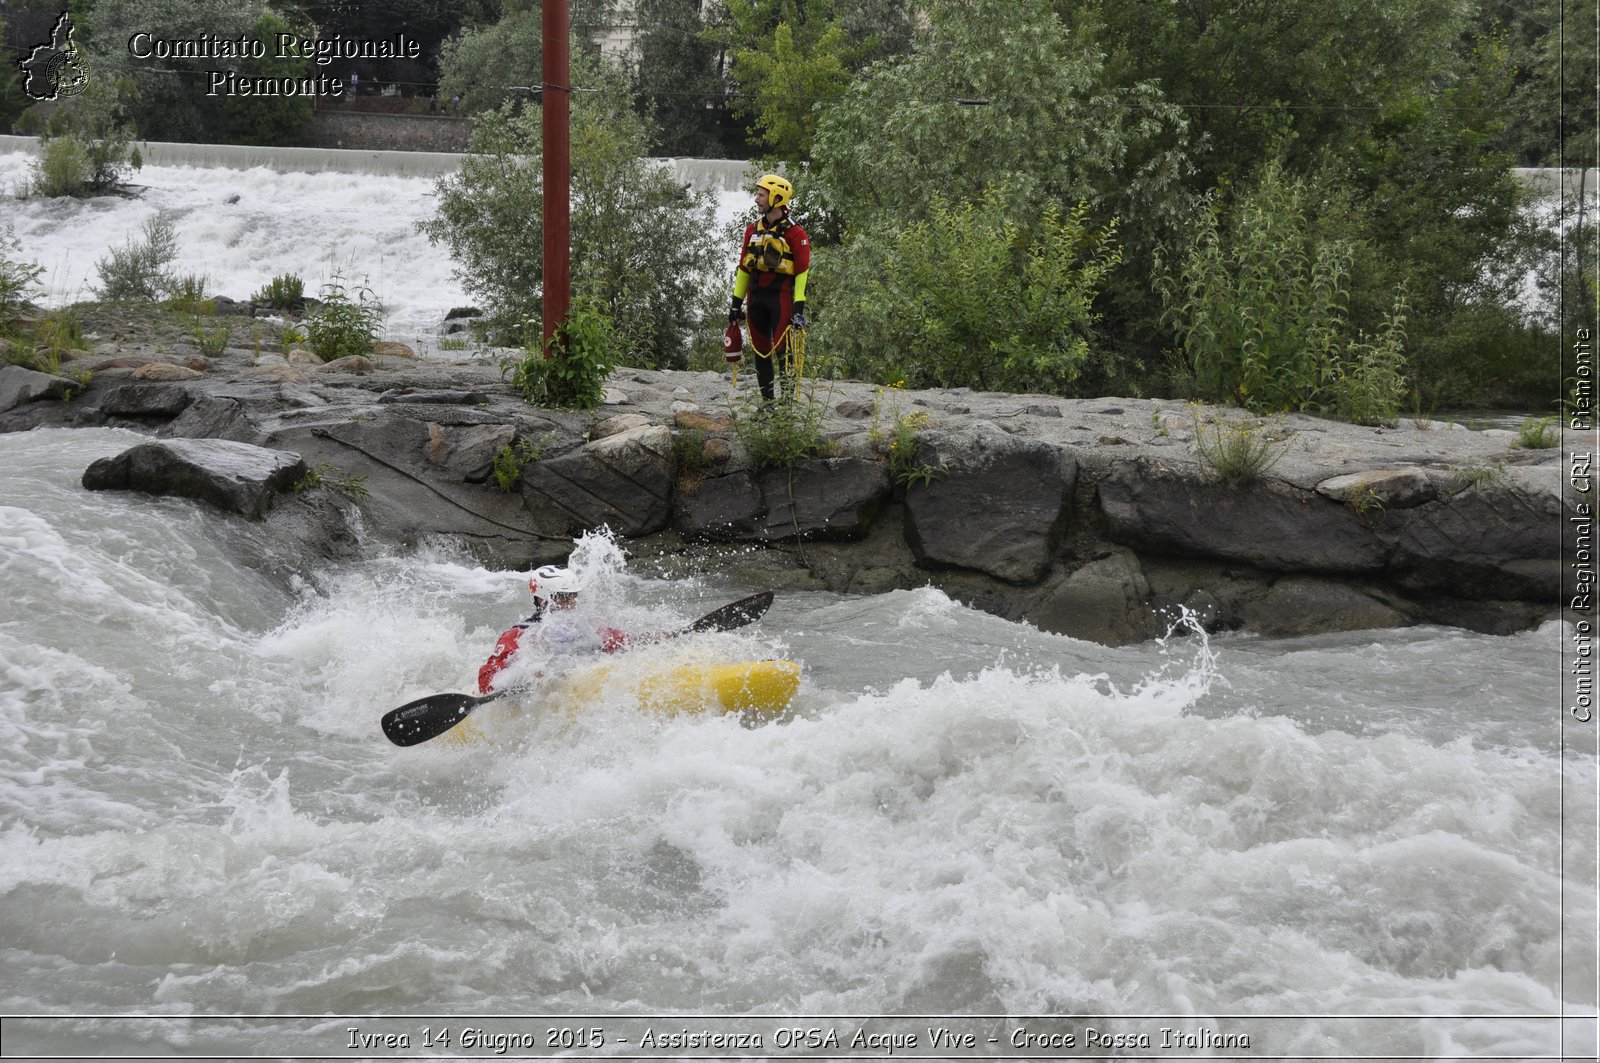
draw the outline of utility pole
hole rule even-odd
[[[543,214],[543,334],[545,357],[552,357],[551,342],[557,327],[566,319],[570,304],[570,84],[568,0],[542,0],[542,72]]]

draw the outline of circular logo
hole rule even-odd
[[[62,51],[50,59],[46,69],[47,82],[54,87],[56,94],[60,96],[75,96],[82,92],[87,82],[86,73],[74,54],[68,51]]]

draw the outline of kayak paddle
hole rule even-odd
[[[480,706],[513,691],[507,689],[480,696],[462,693],[441,693],[415,700],[385,714],[381,721],[382,732],[397,746],[410,746],[425,742],[453,728]],[[659,638],[669,638],[691,633],[734,630],[759,620],[770,607],[775,593],[768,589],[718,608],[680,630],[665,633]]]

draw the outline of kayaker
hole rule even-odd
[[[579,601],[580,585],[571,572],[558,566],[550,565],[538,568],[528,582],[535,601],[534,614],[500,634],[494,650],[478,672],[479,693],[489,694],[495,686],[495,679],[519,652],[535,652],[544,657],[586,656],[596,652],[613,653],[626,647],[630,642],[628,634],[615,627],[602,627],[596,630],[553,616],[552,612],[571,610]]]

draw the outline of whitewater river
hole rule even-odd
[[[1592,730],[1564,729],[1559,684],[1568,629],[1558,623],[1508,638],[1431,628],[1281,641],[1188,635],[1113,651],[970,611],[930,589],[868,597],[784,594],[756,628],[643,649],[618,667],[642,674],[672,658],[791,657],[806,669],[793,713],[775,722],[646,715],[624,695],[575,716],[532,700],[478,742],[391,747],[377,729],[383,712],[428,692],[468,689],[497,632],[528,609],[524,575],[486,570],[450,552],[371,559],[276,583],[273,545],[258,528],[185,501],[83,492],[84,467],[141,439],[114,429],[0,435],[0,1033],[5,1058],[478,1058],[1031,1057],[1505,1059],[1595,1056],[1595,777]],[[146,167],[141,199],[5,206],[63,302],[88,283],[94,259],[158,209],[173,212],[189,268],[241,298],[275,273],[357,262],[407,328],[426,332],[461,296],[443,256],[414,234],[431,178]],[[601,539],[582,554],[608,611],[636,631],[675,627],[753,589],[710,573],[650,579]],[[26,169],[15,152],[0,155],[0,178]]]
[[[790,1027],[860,1033],[865,1015],[978,1016],[938,1021],[979,1036],[977,1051],[1019,1055],[1010,1038],[1150,1037],[1157,1057],[1549,1058],[1560,1048],[1563,977],[1571,1014],[1593,1014],[1593,759],[1563,749],[1557,690],[1561,625],[1504,638],[1434,628],[1278,642],[1188,637],[1111,651],[968,610],[930,589],[859,598],[781,594],[764,623],[744,632],[682,640],[673,652],[727,659],[786,655],[805,664],[805,684],[791,717],[755,727],[730,717],[651,717],[622,697],[574,717],[535,705],[480,743],[391,747],[376,727],[384,711],[422,694],[467,688],[499,629],[527,609],[524,580],[444,553],[344,565],[286,587],[262,576],[263,533],[187,501],[83,492],[82,468],[140,438],[102,429],[0,435],[0,1014],[140,1017],[5,1020],[5,1055],[420,1057],[440,1029],[569,1039],[564,1055],[638,1054],[644,1031],[760,1037],[767,1056]],[[752,589],[714,578],[642,579],[603,540],[586,544],[586,563],[628,627],[674,627]],[[1252,1047],[1155,1050],[1164,1028]],[[1592,1025],[1567,1024],[1567,1049],[1593,1053]],[[410,1047],[352,1049],[355,1038],[404,1033]],[[927,1059],[926,1026],[874,1020],[867,1037],[917,1029]],[[504,1040],[509,1056],[551,1053]]]

